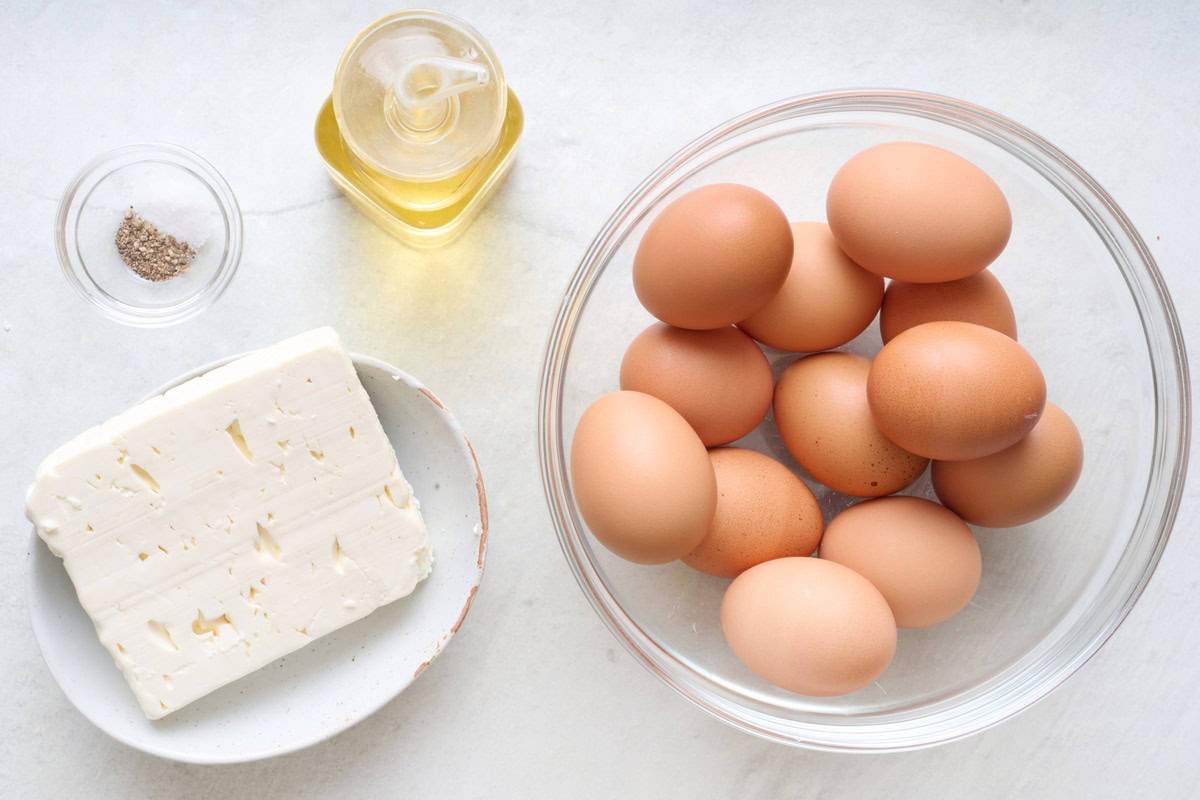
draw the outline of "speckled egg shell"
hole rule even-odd
[[[866,578],[837,563],[816,558],[796,557],[766,561],[740,574],[728,587],[721,606],[721,624],[728,644],[741,661],[765,680],[789,691],[812,696],[831,696],[849,693],[869,684],[887,668],[896,648],[896,628],[887,601]]]
[[[784,212],[767,196],[752,188],[736,184],[723,183],[700,187],[671,202],[653,221],[644,234],[634,257],[633,276],[635,290],[644,307],[659,320],[677,327],[693,329],[720,328],[745,319],[762,307],[781,287],[790,267],[793,249],[791,230]]]
[[[809,556],[816,548],[824,528],[821,510],[814,496],[802,480],[781,463],[756,451],[738,448],[719,448],[709,452],[717,482],[718,498],[715,514],[705,537],[697,548],[683,558],[684,563],[698,570],[717,577],[732,578],[749,568],[768,560],[791,556]]]
[[[959,321],[973,323],[996,330],[1017,340],[1017,326],[1011,302],[999,281],[990,270],[984,270],[972,276],[951,282],[924,284],[895,281],[890,282],[884,296],[880,313],[880,333],[885,344],[903,331],[920,324],[933,321]]]
[[[872,362],[854,354],[835,352],[807,356],[788,366],[776,384],[774,400],[774,419],[783,442],[794,458],[817,480],[838,491],[861,497],[883,496],[899,490],[918,479],[929,460],[905,450],[885,436],[877,426],[868,404],[867,384]]]
[[[883,279],[852,262],[838,246],[825,222],[796,222],[791,225],[794,243],[794,251],[791,268],[781,289],[756,313],[739,323],[739,327],[761,342],[775,348],[797,352],[813,352],[834,348],[852,340],[871,323],[879,309],[884,289]]]
[[[1002,191],[983,170],[947,150],[923,143],[893,142],[874,146],[854,156],[835,175],[826,198],[827,221],[839,245],[853,261],[878,275],[911,282],[944,282],[964,278],[986,268],[1004,249],[1012,229],[1011,213]]]
[[[1044,378],[1034,359],[1014,340],[994,330],[967,322],[929,322],[906,330],[884,346],[872,363],[867,384],[867,395],[874,420],[885,436],[907,451],[938,460],[965,460],[986,456],[1015,444],[1033,428],[1043,411],[1046,393]]]
[[[671,407],[654,397],[637,392],[621,391],[602,396],[585,411],[576,428],[571,451],[572,486],[581,515],[595,537],[615,554],[637,563],[665,563],[690,553],[704,539],[716,505],[716,482],[707,451],[688,423]]]
[[[763,419],[770,407],[774,379],[767,358],[751,338],[732,326],[706,331],[687,330],[656,323],[636,337],[625,353],[620,370],[621,389],[640,391],[658,397],[680,413],[693,427],[704,444],[711,447],[733,441],[748,433]]]
[[[846,566],[868,579],[887,600],[899,627],[908,628],[925,627],[943,622],[961,610],[975,593],[981,577],[981,559],[979,546],[970,528],[953,512],[938,504],[921,498],[898,496],[867,501],[852,506],[833,518],[821,543],[820,557]]]
[[[1040,420],[1030,433],[1014,445],[999,452],[975,460],[934,462],[931,474],[934,488],[942,502],[969,522],[986,527],[1007,527],[1025,524],[1046,515],[1064,501],[1073,489],[1082,471],[1083,459],[1083,443],[1077,428],[1066,413],[1052,403],[1047,403]]]

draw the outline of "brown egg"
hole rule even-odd
[[[888,667],[896,647],[896,627],[886,600],[867,579],[840,564],[815,558],[791,557],[764,562],[741,573],[727,588],[721,607],[721,623],[727,642],[740,660],[765,680],[787,690],[810,696],[829,696],[849,693],[871,683]]]
[[[878,311],[883,294],[883,279],[855,264],[839,248],[826,224],[821,222],[796,222],[791,225],[794,244],[792,264],[782,288],[759,310],[738,325],[760,342],[775,348],[799,352],[821,351],[839,346],[853,339],[869,325]]]
[[[846,509],[832,520],[820,545],[820,557],[846,566],[869,580],[887,600],[898,626],[905,628],[925,627],[945,621],[962,609],[976,591],[981,575],[981,559],[979,546],[971,530],[957,515],[938,504],[921,498],[897,496],[863,502]]]
[[[625,353],[620,370],[620,385],[622,389],[639,391],[659,398],[676,410],[690,423],[706,446],[724,444],[747,434],[762,420],[770,406],[773,387],[773,377],[767,358],[751,338],[732,326],[706,331],[684,330],[656,322],[635,338]]]
[[[859,265],[882,276],[912,282],[946,282],[970,276],[989,265],[1005,247],[1011,231],[1011,213],[1002,191],[985,172],[961,157],[937,147],[917,142],[892,142],[872,147],[851,158],[835,175],[827,195],[826,208],[830,228],[840,247]]]
[[[954,320],[982,325],[1017,339],[1016,321],[1010,301],[1002,286],[990,270],[983,270],[970,277],[943,283],[911,283],[895,280],[890,283],[884,296],[880,313],[880,332],[885,344],[904,330],[929,321]]]
[[[707,451],[685,419],[659,399],[638,392],[622,391],[603,395],[584,412],[575,431],[571,454],[572,486],[581,515],[597,539],[617,555],[637,563],[665,563],[690,553],[704,538],[716,507],[716,481]]]
[[[918,479],[929,460],[906,451],[883,435],[876,424],[868,404],[867,385],[872,363],[863,357],[847,353],[833,352],[807,356],[790,365],[780,377],[775,389],[774,418],[784,444],[797,462],[821,483],[843,493],[866,497],[882,496],[899,490]]]
[[[647,228],[635,256],[633,270],[634,289],[645,308],[661,321],[677,327],[693,329],[717,329],[745,319],[762,307],[782,286],[791,263],[793,244],[787,217],[771,199],[759,191],[738,184],[722,183],[697,188],[670,203]]]
[[[910,452],[939,460],[964,460],[982,457],[1011,446],[1025,436],[1038,421],[1045,403],[1045,381],[1034,359],[1011,338],[989,328],[957,321],[938,321],[909,328],[883,347],[872,363],[866,391],[876,425],[889,439]]]
[[[809,556],[817,547],[823,528],[823,519],[816,499],[803,481],[782,464],[756,451],[738,448],[718,448],[709,453],[716,477],[718,496],[716,510],[706,536],[697,548],[682,559],[684,563],[702,572],[722,578],[732,578],[751,567],[768,560],[790,556]]]
[[[1025,524],[1043,516],[1063,502],[1074,487],[1081,473],[1083,460],[1083,444],[1077,429],[1066,413],[1048,402],[1040,419],[1028,435],[1009,448],[985,457],[966,461],[936,461],[932,468],[933,486],[941,501],[968,522],[987,527],[1007,527]]]

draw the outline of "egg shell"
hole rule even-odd
[[[687,422],[667,404],[649,395],[621,390],[600,397],[584,412],[575,430],[571,453],[572,486],[580,513],[595,537],[606,547],[623,558],[639,563],[665,563],[692,552],[705,536],[716,506],[716,481],[707,451]]]
[[[762,307],[782,286],[791,263],[793,245],[790,226],[782,210],[765,194],[744,185],[725,183],[700,187],[671,202],[648,227],[636,251],[633,267],[634,289],[645,308],[661,321],[677,327],[693,329],[717,329],[745,319]]]
[[[939,499],[968,522],[987,527],[1008,527],[1025,524],[1046,515],[1064,501],[1073,489],[1082,471],[1083,459],[1083,442],[1078,430],[1067,414],[1054,404],[1047,403],[1040,419],[1028,435],[1007,449],[978,459],[963,461],[936,461],[932,467],[932,482]]]
[[[904,628],[926,627],[945,621],[961,610],[975,593],[981,577],[980,549],[972,531],[955,513],[936,503],[917,497],[897,496],[861,502],[843,511],[831,521],[820,547],[820,558],[842,564],[868,579],[887,600],[898,626]]]
[[[958,321],[937,321],[910,328],[885,345],[872,362],[866,390],[873,417],[881,432],[902,448],[925,457],[942,460],[964,460],[986,456],[1015,444],[1033,428],[1042,413],[1046,395],[1045,379],[1033,358],[1016,341],[990,328]]]
[[[697,548],[682,559],[688,566],[716,577],[731,578],[764,561],[791,556],[808,556],[816,549],[824,526],[820,508],[812,493],[802,480],[781,463],[761,453],[743,448],[718,448],[709,453],[716,477],[718,496],[715,514],[705,537]]]
[[[1017,327],[1012,305],[1000,282],[990,270],[983,270],[972,276],[951,282],[922,284],[899,281],[890,282],[884,295],[880,315],[880,330],[882,339],[885,344],[905,330],[928,321],[953,320],[983,325],[1017,340]]]
[[[837,242],[853,261],[881,276],[912,282],[944,282],[964,278],[985,268],[1003,251],[1012,230],[1011,212],[1001,189],[983,170],[947,150],[918,142],[893,142],[874,146],[853,156],[835,175],[825,200],[828,223]]]
[[[620,387],[656,396],[680,413],[694,429],[704,444],[711,447],[738,439],[753,430],[770,408],[773,386],[773,375],[765,355],[751,338],[732,326],[706,331],[684,330],[656,322],[635,338],[625,353],[620,370]]]
[[[721,623],[726,640],[739,659],[765,680],[789,691],[812,696],[831,696],[849,693],[873,682],[886,668],[894,655],[897,632],[887,601],[867,579],[840,564],[815,558],[791,557],[764,562],[741,573],[728,587],[721,605]]]
[[[883,496],[902,489],[920,477],[929,459],[908,452],[885,436],[876,425],[868,403],[867,385],[872,363],[867,359],[850,353],[834,352],[807,356],[791,364],[778,379],[774,397],[774,419],[783,442],[796,461],[821,483],[843,493],[863,497]]]
[[[791,226],[794,245],[791,267],[782,288],[760,310],[738,324],[741,328],[760,342],[775,348],[797,352],[819,351],[834,348],[852,340],[871,323],[879,309],[884,289],[883,279],[852,262],[838,246],[824,222],[794,222]]]

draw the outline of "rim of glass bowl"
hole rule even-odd
[[[240,262],[243,240],[241,211],[231,187],[213,165],[193,151],[171,143],[151,142],[125,145],[99,155],[86,165],[72,181],[64,193],[57,214],[55,236],[56,248],[61,268],[71,286],[93,307],[109,318],[135,327],[159,327],[173,325],[199,314],[219,298],[231,281]],[[185,299],[170,305],[150,308],[119,300],[96,283],[88,272],[78,251],[76,232],[80,213],[97,183],[118,169],[141,162],[157,162],[181,168],[205,185],[215,200],[222,216],[225,243],[220,263],[212,278],[201,289]]]
[[[568,286],[549,336],[540,382],[538,443],[543,486],[560,546],[580,587],[607,627],[636,659],[700,708],[734,726],[767,739],[813,749],[857,752],[910,750],[944,743],[984,730],[1025,709],[1058,686],[1092,656],[1123,621],[1151,577],[1169,537],[1181,497],[1187,464],[1191,422],[1189,377],[1185,349],[1174,307],[1152,255],[1126,215],[1087,172],[1054,146],[1022,126],[989,110],[947,97],[907,90],[859,89],[797,96],[755,109],[714,128],[674,153],[625,199],[596,235]],[[857,715],[830,715],[818,722],[785,718],[772,714],[770,705],[732,690],[686,663],[652,638],[628,616],[599,573],[570,497],[562,427],[562,396],[567,359],[583,307],[610,258],[655,200],[692,172],[697,158],[711,156],[744,134],[778,122],[840,111],[882,112],[934,121],[958,128],[994,144],[1031,167],[1076,207],[1103,241],[1124,278],[1141,319],[1154,383],[1155,423],[1151,469],[1138,519],[1119,559],[1099,591],[1095,604],[1077,618],[1061,621],[1033,650],[995,675],[962,692],[905,708]]]

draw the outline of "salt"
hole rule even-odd
[[[141,217],[162,231],[199,250],[210,237],[215,227],[215,214],[212,210],[212,199],[204,196],[202,187],[193,180],[172,176],[156,175],[153,180],[139,185],[136,196],[131,198],[131,203]]]

